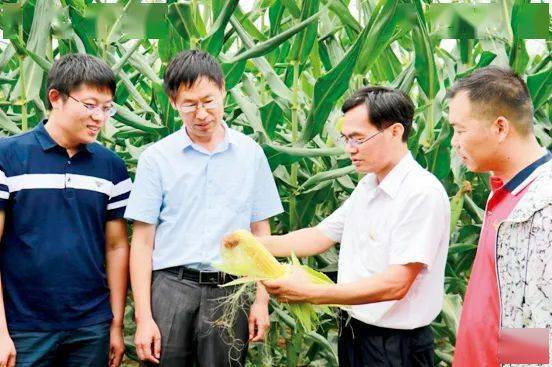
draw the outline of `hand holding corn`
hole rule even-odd
[[[258,281],[262,281],[281,300],[292,303],[287,306],[304,330],[309,331],[314,330],[318,321],[317,311],[328,313],[332,312],[328,306],[317,306],[307,303],[310,298],[300,294],[306,290],[312,290],[323,285],[334,284],[332,280],[325,275],[305,265],[301,265],[296,257],[292,255],[292,264],[281,264],[249,231],[238,230],[223,239],[221,250],[222,262],[214,265],[220,270],[226,273],[243,277],[227,284],[226,286]],[[311,293],[307,291],[307,295]]]
[[[276,296],[279,302],[294,303],[308,303],[317,304],[317,294],[321,289],[322,285],[314,283],[306,271],[299,266],[293,265],[288,268],[288,272],[284,276],[274,280],[261,281],[269,293]]]

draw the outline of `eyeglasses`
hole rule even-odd
[[[212,110],[216,109],[219,105],[218,101],[214,100],[213,101],[205,102],[201,102],[194,104],[187,104],[177,105],[177,109],[182,112],[185,113],[190,113],[195,112],[201,107],[205,109],[206,110]]]
[[[363,139],[348,138],[347,136],[343,135],[340,136],[340,140],[345,144],[347,144],[353,148],[357,148],[361,145],[370,140],[384,131],[386,129],[382,129],[368,137]]]
[[[90,116],[100,113],[104,116],[112,117],[117,113],[116,108],[112,106],[103,108],[99,106],[92,104],[86,103],[79,100],[70,95],[67,96],[77,102],[81,103],[87,110],[90,114]]]

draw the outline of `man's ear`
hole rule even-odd
[[[58,90],[54,89],[50,89],[48,92],[47,97],[49,99],[51,106],[52,104],[52,109],[60,109],[65,101],[62,95]]]
[[[169,101],[171,105],[175,110],[177,109],[176,106],[176,102],[174,98],[172,97],[174,96],[169,96]]]
[[[399,123],[394,123],[391,128],[391,132],[393,137],[399,137],[401,140],[404,132],[404,127],[403,125]]]
[[[501,143],[506,139],[510,132],[511,127],[511,123],[507,118],[503,116],[499,116],[493,123],[493,130],[497,135],[499,142],[500,143]]]

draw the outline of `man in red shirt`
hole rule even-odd
[[[485,67],[456,82],[449,92],[449,118],[454,130],[452,145],[456,152],[468,169],[474,172],[490,172],[491,193],[486,206],[485,215],[476,256],[466,294],[458,331],[453,367],[470,367],[499,366],[501,345],[499,341],[503,328],[548,327],[550,316],[544,316],[540,322],[525,322],[522,317],[515,318],[510,310],[528,308],[525,290],[522,296],[512,297],[510,292],[504,289],[511,285],[515,290],[514,283],[503,279],[517,270],[509,267],[509,252],[502,256],[503,245],[498,241],[507,234],[511,234],[513,228],[501,225],[510,221],[518,209],[532,203],[536,195],[533,191],[548,190],[539,178],[551,170],[551,153],[539,145],[533,131],[533,107],[525,82],[512,71],[496,67]],[[529,253],[525,244],[530,243],[531,230],[522,233],[518,231],[505,242],[511,252]],[[549,199],[536,209],[532,215],[549,215],[552,204]],[[532,257],[526,254],[525,270],[531,269]],[[523,284],[529,284],[526,272],[520,275]],[[551,228],[540,228],[549,236]],[[513,305],[513,300],[519,298],[519,305]],[[550,306],[550,299],[545,295],[544,299]],[[535,256],[539,256],[538,252],[529,252]],[[527,241],[518,239],[527,237]]]

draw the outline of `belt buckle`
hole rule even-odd
[[[201,285],[216,285],[220,284],[220,273],[218,272],[204,272],[200,271],[199,274],[199,279],[198,283]],[[216,278],[213,276],[216,275]]]

